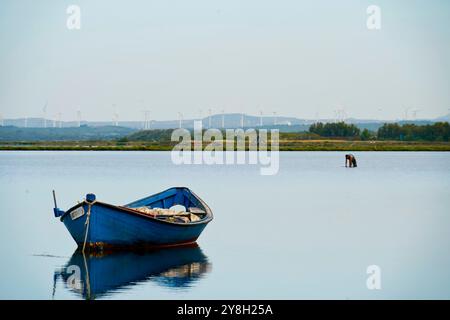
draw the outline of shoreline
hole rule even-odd
[[[403,151],[407,152],[420,151],[439,151],[446,152],[450,151],[450,142],[399,141],[358,141],[336,140],[281,140],[279,146],[279,151],[371,151],[375,152],[380,151]],[[171,151],[176,143],[165,143],[131,142],[123,143],[115,141],[56,141],[52,142],[46,141],[38,141],[34,142],[6,142],[0,143],[0,151]]]

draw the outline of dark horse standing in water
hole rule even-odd
[[[347,167],[347,161],[349,165],[349,167],[357,167],[357,164],[355,156],[351,154],[346,154],[345,157],[345,167]]]

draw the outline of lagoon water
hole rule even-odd
[[[297,152],[281,153],[279,174],[272,176],[260,176],[258,165],[173,165],[168,152],[0,152],[0,299],[85,299],[89,288],[89,298],[108,299],[409,299],[450,298],[450,153],[418,152],[355,152],[359,166],[355,169],[344,168],[344,152]],[[199,239],[197,248],[184,248],[140,254],[127,253],[87,258],[74,253],[76,246],[62,223],[53,217],[51,189],[56,189],[59,207],[65,210],[80,200],[89,192],[95,192],[99,201],[121,204],[158,192],[172,186],[188,186],[211,206],[215,216]],[[367,267],[377,265],[381,271],[381,290],[367,289]],[[82,280],[74,283],[68,277],[78,267]]]

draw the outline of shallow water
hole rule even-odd
[[[450,153],[418,152],[356,152],[359,167],[355,169],[344,168],[344,152],[296,152],[282,153],[279,173],[274,176],[260,176],[258,165],[173,165],[168,152],[0,152],[0,282],[2,299],[78,299],[86,298],[109,299],[253,299],[311,299],[450,298]],[[124,204],[141,197],[161,191],[172,186],[188,186],[210,205],[216,217],[199,238],[198,247],[152,252],[144,254],[123,253],[101,257],[85,257],[74,254],[76,246],[63,224],[53,217],[51,189],[57,190],[58,206],[64,210],[83,198],[86,193],[95,192],[99,200],[116,204]],[[378,265],[381,270],[381,290],[369,290],[366,285],[368,265]],[[78,266],[81,276],[79,282],[68,280],[68,266]]]

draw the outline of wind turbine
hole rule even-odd
[[[62,128],[62,123],[61,118],[62,114],[63,113],[59,112],[58,111],[57,118],[58,116],[59,128]]]
[[[179,123],[179,127],[180,129],[182,128],[182,124],[183,116],[181,112],[178,112]]]
[[[336,109],[334,110],[335,120],[336,123],[345,121],[346,113],[345,114],[345,109],[341,108],[343,109]]]
[[[341,121],[344,122],[347,120],[347,114],[345,108],[343,108],[340,110],[341,114]]]
[[[81,112],[78,108],[77,113],[77,123],[78,127],[81,127]]]
[[[262,119],[263,115],[263,111],[261,109],[260,111],[260,121],[259,126],[262,127],[263,125],[263,117]]]
[[[150,129],[150,122],[149,118],[150,114],[150,110],[142,110],[144,117],[144,124],[143,129],[146,130]]]
[[[241,113],[241,128],[244,128],[244,113]]]
[[[48,102],[47,100],[43,108],[43,112],[44,128],[48,127],[47,126],[47,122],[46,120],[47,112],[47,108]]]
[[[405,119],[403,120],[407,121],[408,119],[408,113],[411,108],[412,107],[408,107],[404,109],[405,115]]]
[[[212,109],[208,109],[209,117],[209,124],[208,128],[211,128],[211,121],[212,113]]]
[[[413,120],[416,120],[417,118],[417,113],[421,110],[419,109],[415,109],[412,111],[413,115],[412,118],[413,116]]]
[[[222,129],[226,128],[225,127],[224,111],[222,108]]]
[[[203,110],[201,109],[199,109],[198,112],[198,118],[201,122],[203,126],[203,117],[202,119],[203,114]]]
[[[118,126],[118,120],[119,116],[118,111],[116,104],[111,105],[113,106],[113,120],[114,126]]]
[[[379,119],[381,122],[381,114],[382,110],[383,109],[379,108],[377,110],[379,114]]]
[[[277,111],[273,112],[274,118],[274,126],[278,125],[277,124],[277,112],[275,112]]]

